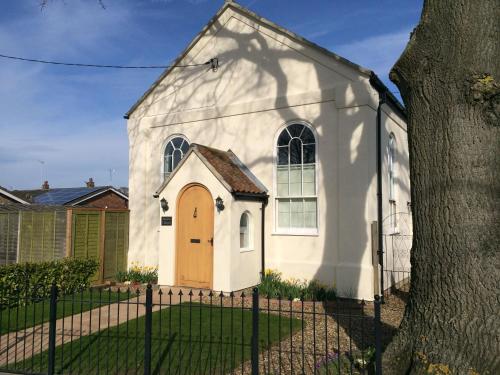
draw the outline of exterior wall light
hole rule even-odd
[[[218,196],[215,201],[215,204],[217,208],[218,212],[223,211],[225,207],[222,198],[219,196]]]
[[[169,208],[167,200],[164,198],[163,197],[160,201],[160,204],[163,211],[164,212],[168,211]]]

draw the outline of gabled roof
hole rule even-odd
[[[68,188],[57,188],[46,190],[38,189],[40,190],[24,190],[12,191],[16,196],[23,198],[35,204],[44,205],[69,205],[71,206],[79,204],[85,201],[107,192],[111,191],[128,200],[128,197],[122,192],[110,186],[104,186],[102,187],[98,187],[90,188],[86,187]]]
[[[219,9],[215,15],[200,32],[172,63],[157,79],[150,87],[128,111],[124,116],[126,120],[160,83],[182,60],[227,9],[230,8],[254,20],[263,24],[279,33],[287,36],[291,39],[316,50],[337,61],[349,66],[355,70],[369,78],[372,85],[380,94],[385,96],[390,105],[400,112],[406,117],[405,109],[395,96],[391,94],[388,89],[376,75],[372,70],[363,67],[314,43],[299,35],[284,28],[265,18],[260,16],[235,2],[226,0],[223,6]]]
[[[254,196],[267,197],[267,190],[264,186],[237,157],[231,150],[225,151],[193,143],[190,147],[190,149],[175,169],[154,194],[157,198],[160,192],[165,188],[173,177],[180,169],[192,153],[196,154],[205,165],[226,188],[230,192],[236,196]]]
[[[14,201],[18,203],[25,204],[30,204],[28,201],[24,200],[8,191],[8,190],[0,186],[0,195],[3,195]]]

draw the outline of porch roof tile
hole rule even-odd
[[[206,160],[224,180],[231,188],[233,193],[260,194],[265,194],[268,192],[264,187],[248,169],[236,156],[231,150],[225,151],[197,144],[192,145]]]

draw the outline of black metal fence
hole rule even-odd
[[[0,301],[0,371],[30,374],[283,374],[381,374],[382,327],[380,302],[378,296],[373,303],[350,301],[309,301],[287,298],[270,298],[260,295],[257,288],[247,293],[218,293],[202,291],[173,289],[167,291],[150,287],[143,289],[88,290],[68,295],[59,294],[56,286],[51,286],[49,300],[16,299],[16,293],[2,291]]]

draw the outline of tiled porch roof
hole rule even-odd
[[[195,153],[207,167],[232,194],[263,196],[267,196],[267,189],[237,157],[231,150],[225,151],[194,143],[190,145],[190,150],[176,168],[156,192],[154,196],[158,196],[161,191],[165,188],[169,181],[182,166],[191,153]]]

